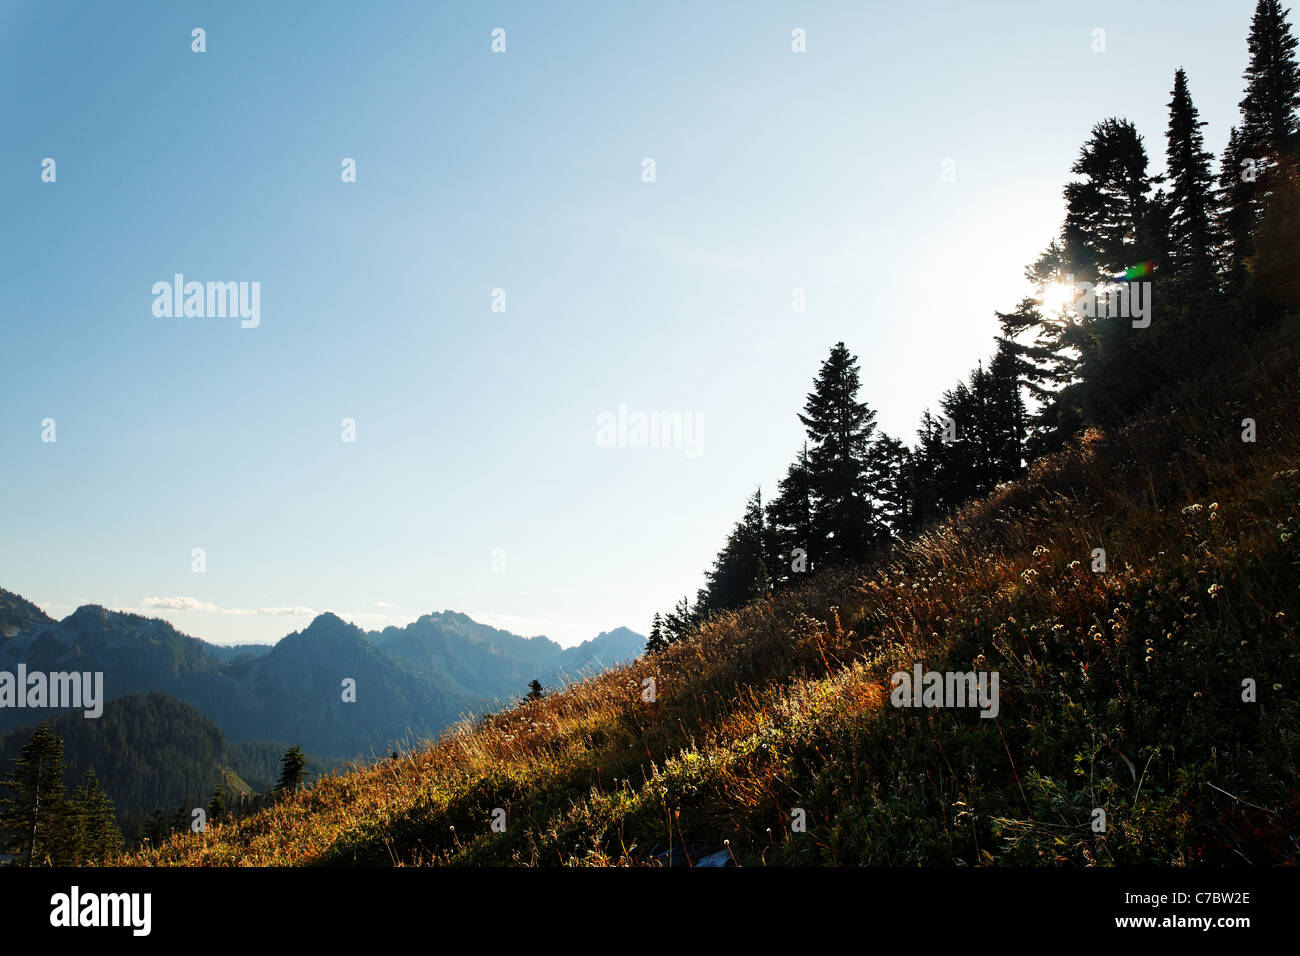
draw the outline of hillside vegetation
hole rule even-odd
[[[70,793],[90,770],[111,798],[118,824],[129,846],[146,834],[166,833],[168,821],[188,828],[192,807],[206,807],[214,790],[220,785],[232,807],[257,793],[268,793],[275,783],[287,745],[279,742],[229,742],[217,725],[191,705],[159,693],[126,695],[111,701],[100,718],[87,720],[75,711],[50,718],[49,726],[64,742],[64,785]],[[12,768],[32,736],[31,726],[0,735],[0,767]],[[342,765],[344,761],[310,755],[307,771],[316,776]]]
[[[135,864],[441,864],[618,865],[644,862],[654,849],[683,843],[688,855],[727,848],[740,864],[1275,864],[1300,862],[1300,786],[1297,782],[1300,669],[1300,434],[1300,323],[1293,319],[1212,374],[1156,398],[1149,411],[1111,434],[1092,430],[936,528],[899,545],[884,568],[828,575],[704,622],[689,638],[645,659],[475,723],[395,760],[325,779],[254,816],[181,837],[125,860]],[[999,717],[961,709],[901,709],[890,706],[890,675],[920,662],[926,670],[1000,672]],[[1243,441],[1244,418],[1257,421],[1258,441]],[[1106,833],[1093,832],[1094,807],[1106,811]],[[1091,570],[1096,548],[1105,548],[1107,570]],[[792,832],[792,813],[806,814],[807,832]],[[490,827],[495,809],[505,810],[505,832]],[[656,700],[643,701],[644,679],[654,678]],[[1256,700],[1242,700],[1245,679],[1255,682]]]

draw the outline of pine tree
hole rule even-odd
[[[789,467],[786,475],[778,484],[778,495],[767,505],[768,545],[766,550],[768,567],[776,584],[786,584],[812,573],[815,563],[810,551],[813,547],[813,501],[812,479],[806,442],[800,453]]]
[[[1259,304],[1261,313],[1268,317],[1287,313],[1300,309],[1300,165],[1289,159],[1280,162],[1274,174],[1272,191],[1267,200],[1263,217],[1257,235],[1257,246],[1249,287],[1252,299]]]
[[[1067,212],[1062,245],[1076,277],[1103,287],[1106,282],[1126,278],[1129,271],[1149,263],[1167,244],[1164,226],[1167,215],[1162,197],[1151,198],[1152,181],[1147,173],[1147,155],[1135,127],[1126,120],[1112,118],[1097,124],[1071,171],[1084,178],[1066,185]],[[1061,343],[1077,351],[1082,387],[1073,390],[1087,420],[1108,423],[1120,420],[1148,394],[1150,352],[1141,349],[1141,336],[1125,318],[1094,317],[1072,323],[1065,329]],[[1143,282],[1158,282],[1158,278],[1143,278]]]
[[[691,629],[698,621],[699,616],[691,606],[688,598],[684,597],[664,617],[664,632],[665,640],[669,643],[676,643],[684,639]]]
[[[93,770],[86,770],[81,786],[75,791],[70,802],[71,813],[75,820],[78,857],[80,863],[104,864],[109,861],[122,849],[123,841],[113,802],[100,786]]]
[[[875,413],[857,399],[860,383],[857,358],[851,355],[842,341],[833,346],[829,358],[824,362],[800,418],[806,428],[812,448],[808,456],[813,502],[813,524],[814,546],[808,550],[821,562],[831,565],[846,565],[864,560],[872,547],[885,538],[885,531],[872,509],[872,493],[868,473],[868,451],[875,424]]]
[[[207,818],[209,822],[214,823],[221,821],[227,815],[227,810],[224,787],[219,783],[211,796],[207,810]]]
[[[292,792],[300,787],[305,781],[305,770],[306,760],[300,746],[295,746],[286,751],[282,759],[282,769],[274,789],[277,794],[284,794]]]
[[[1223,267],[1228,288],[1237,295],[1245,291],[1256,246],[1255,233],[1262,222],[1267,201],[1274,188],[1274,177],[1279,166],[1300,147],[1300,119],[1296,118],[1300,102],[1300,70],[1296,58],[1296,40],[1287,21],[1289,10],[1284,10],[1278,0],[1258,0],[1248,40],[1249,62],[1245,75],[1246,91],[1241,103],[1242,123],[1234,129],[1225,152],[1219,179],[1219,221],[1225,236]]]
[[[544,695],[544,690],[542,685],[538,679],[535,678],[529,682],[529,688],[528,692],[525,696],[525,700],[540,700]]]
[[[909,480],[909,494],[914,525],[920,529],[945,514],[940,488],[940,471],[946,449],[942,439],[943,425],[926,408],[917,432],[917,445],[911,456]]]
[[[869,457],[868,479],[876,497],[875,503],[876,513],[889,529],[894,537],[900,537],[914,529],[907,485],[908,471],[908,450],[902,442],[883,433],[872,444]]]
[[[1074,430],[1080,420],[1077,393],[1081,384],[1078,341],[1080,325],[1074,300],[1078,294],[1078,284],[1063,241],[1053,241],[1025,271],[1025,276],[1035,287],[1035,294],[1023,299],[1012,313],[996,313],[1002,332],[998,338],[1012,358],[1017,385],[1037,406],[1035,413],[1025,412],[1021,443],[1024,456],[1032,459],[1056,449]],[[1033,337],[1028,343],[1021,340],[1030,333]],[[1063,298],[1057,294],[1061,289],[1067,292]]]
[[[1110,118],[1095,125],[1071,171],[1082,179],[1066,185],[1067,215],[1064,230],[1064,247],[1078,281],[1111,278],[1140,263],[1150,260],[1158,242],[1150,233],[1150,194],[1152,183],[1147,171],[1148,161],[1142,139],[1131,122],[1118,118]]]
[[[1025,369],[1023,357],[1016,345],[1003,337],[998,337],[996,350],[989,367],[988,378],[990,414],[993,429],[990,435],[991,463],[995,484],[1018,477],[1023,473],[1027,423],[1027,416],[1022,388]]]
[[[771,583],[766,564],[765,549],[766,540],[764,515],[760,491],[756,491],[749,500],[742,520],[736,524],[716,559],[712,570],[706,572],[706,585],[697,606],[702,613],[735,609],[767,593]]]
[[[1300,69],[1296,57],[1297,42],[1287,21],[1290,11],[1282,8],[1280,0],[1258,0],[1248,40],[1250,59],[1245,75],[1246,91],[1240,106],[1242,113],[1242,137],[1248,154],[1256,148],[1272,160],[1295,151],[1300,144]]]
[[[16,864],[29,866],[64,864],[75,854],[75,834],[70,834],[68,809],[65,803],[63,740],[51,728],[47,720],[36,728],[14,763],[14,767],[0,784],[4,789],[4,796],[0,800],[0,848],[14,856]]]
[[[1185,71],[1180,68],[1175,75],[1167,137],[1167,178],[1170,183],[1170,229],[1173,276],[1181,287],[1181,297],[1205,299],[1215,288],[1214,261],[1216,243],[1212,221],[1214,205],[1211,166],[1212,154],[1204,149],[1203,126],[1188,90]]]
[[[1220,264],[1223,285],[1227,291],[1239,295],[1245,290],[1249,272],[1249,264],[1253,251],[1253,235],[1255,226],[1257,198],[1262,188],[1254,172],[1249,168],[1250,158],[1246,156],[1246,149],[1238,130],[1235,126],[1230,132],[1228,143],[1221,158],[1216,201],[1216,222],[1222,241]]]
[[[646,647],[646,653],[651,654],[663,650],[667,645],[667,641],[664,634],[664,629],[662,615],[656,611],[653,617],[649,636]]]

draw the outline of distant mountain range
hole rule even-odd
[[[328,612],[273,645],[216,646],[181,633],[165,621],[86,605],[57,622],[19,595],[0,589],[0,670],[13,671],[20,662],[30,671],[103,671],[106,714],[116,698],[157,692],[184,702],[211,719],[229,741],[281,741],[326,758],[367,758],[422,738],[433,737],[460,718],[496,709],[524,691],[532,678],[550,688],[641,655],[646,639],[622,627],[567,649],[544,637],[526,638],[478,623],[465,615],[447,611],[427,615],[404,627],[369,633]],[[57,712],[0,707],[0,733],[36,723]],[[355,702],[343,701],[344,680],[355,681]]]

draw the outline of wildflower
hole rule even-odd
[[[1210,597],[1216,597],[1223,589],[1219,584],[1213,584],[1206,589]]]

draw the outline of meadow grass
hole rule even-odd
[[[1161,397],[1147,413],[1110,434],[1093,430],[931,531],[899,545],[879,568],[821,574],[806,584],[712,618],[666,651],[498,714],[467,722],[398,758],[330,775],[255,815],[178,836],[121,860],[132,865],[638,865],[654,846],[680,842],[728,849],[741,865],[1280,864],[1300,862],[1300,789],[1297,785],[1300,587],[1300,389],[1300,322],[1291,321],[1245,355]],[[928,671],[999,671],[1001,696],[996,720],[962,709],[900,709],[890,705],[890,675],[920,661]],[[1242,418],[1257,421],[1258,441],[1242,441]],[[506,810],[505,833],[489,826],[496,808]],[[655,679],[655,702],[641,699],[645,677]],[[1106,571],[1092,570],[1096,548],[1105,549]],[[1255,682],[1256,700],[1242,700],[1245,679]],[[1106,813],[1105,833],[1092,827],[1098,807]],[[791,830],[798,810],[807,832]]]

